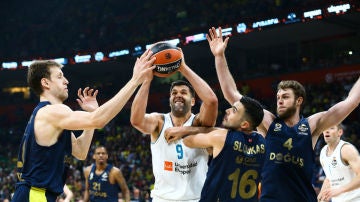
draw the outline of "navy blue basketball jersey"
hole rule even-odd
[[[113,166],[109,163],[104,171],[104,172],[97,176],[95,172],[96,168],[96,164],[92,166],[88,179],[89,187],[90,202],[118,202],[118,194],[120,191],[120,187],[116,184],[111,184],[109,181],[110,172]]]
[[[261,171],[265,157],[265,139],[258,133],[254,132],[249,135],[239,131],[229,130],[222,150],[219,155],[213,158],[208,169],[207,176],[204,186],[201,193],[201,197],[200,201],[207,202],[241,201],[252,202],[258,201],[258,186],[261,176]]]
[[[64,179],[65,160],[68,159],[71,154],[71,136],[70,131],[64,130],[62,134],[59,137],[57,142],[51,146],[41,146],[37,144],[34,132],[34,123],[35,117],[39,109],[51,103],[46,101],[47,102],[41,102],[37,105],[32,114],[25,130],[25,132],[20,145],[20,150],[18,154],[17,170],[18,179],[17,186],[26,185],[30,187],[34,187],[46,190],[46,191],[57,195],[63,193]]]
[[[314,152],[312,146],[312,137],[310,128],[307,119],[301,117],[300,121],[292,127],[288,127],[281,119],[276,118],[270,126],[266,136],[266,158],[263,169],[262,178],[262,183],[261,200],[262,202],[275,201],[298,202],[302,201],[311,202],[316,202],[317,198],[311,182],[312,178],[313,170],[315,163]]]

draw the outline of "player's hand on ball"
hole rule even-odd
[[[155,69],[155,65],[153,65],[154,62],[156,58],[151,58],[152,54],[151,49],[147,50],[136,60],[133,71],[133,80],[134,78],[137,82],[139,84],[145,81],[146,80],[152,80],[153,76],[153,70]]]

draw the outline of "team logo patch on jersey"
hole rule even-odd
[[[93,178],[93,173],[90,173],[89,179],[92,180]]]
[[[332,161],[331,162],[331,166],[332,164],[333,168],[335,168],[337,164],[337,161],[335,157],[334,156]]]
[[[276,123],[275,126],[274,131],[281,131],[282,125],[280,123]]]
[[[173,171],[173,162],[165,161],[164,162],[164,170],[171,171]]]
[[[108,178],[108,174],[107,173],[103,173],[101,177],[101,181],[107,181]]]
[[[303,135],[308,135],[308,131],[309,129],[305,124],[301,124],[298,128],[299,131],[298,134]]]

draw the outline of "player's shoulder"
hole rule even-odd
[[[55,115],[56,114],[66,113],[67,112],[72,111],[70,107],[64,104],[50,104],[43,107],[38,111],[38,115],[51,116]]]
[[[356,147],[352,144],[348,142],[344,142],[341,148],[341,152],[342,156],[347,155],[345,154],[350,154],[350,155],[354,154],[358,154],[358,151]]]
[[[92,166],[92,165],[88,166],[83,169],[84,176],[88,176],[90,173]]]
[[[157,112],[153,112],[145,115],[147,116],[147,117],[152,119],[155,120],[159,121],[163,121],[164,119],[165,114]]]
[[[91,170],[91,169],[93,166],[93,164],[87,166],[83,169],[86,170]]]

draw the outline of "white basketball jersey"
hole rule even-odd
[[[154,202],[163,201],[199,201],[202,188],[205,180],[208,167],[207,165],[208,157],[208,152],[204,149],[195,149],[184,146],[182,139],[174,143],[168,144],[165,139],[164,132],[167,128],[174,127],[169,113],[164,115],[164,125],[158,138],[156,141],[151,143],[153,172],[155,179],[154,189],[150,192]],[[195,116],[193,113],[190,118],[182,126],[191,126]]]
[[[327,145],[322,148],[320,155],[320,161],[327,178],[330,182],[331,188],[337,188],[349,183],[355,176],[355,174],[348,165],[344,165],[343,161],[341,159],[341,149],[344,144],[351,144],[340,139],[340,141],[333,152],[330,156],[327,156],[328,145]],[[360,189],[355,189],[355,190],[341,194],[336,197],[331,198],[332,202],[360,202]]]

